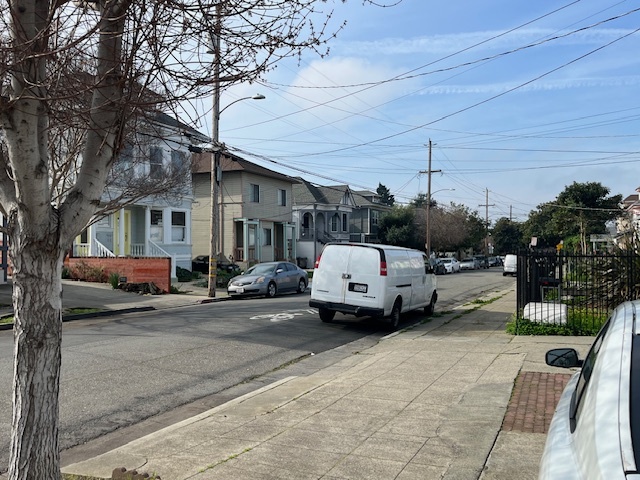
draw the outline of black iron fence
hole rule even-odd
[[[566,254],[562,251],[558,252],[530,251],[518,251],[517,278],[517,305],[516,334],[522,325],[528,323],[560,326],[558,333],[577,335],[594,335],[604,322],[613,308],[623,301],[640,298],[640,257],[632,253],[585,255]]]

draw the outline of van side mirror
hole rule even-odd
[[[559,348],[550,350],[546,353],[545,360],[547,365],[557,367],[567,368],[578,367],[582,367],[583,361],[579,359],[577,351],[572,348]]]

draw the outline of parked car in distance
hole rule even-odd
[[[447,273],[446,268],[446,267],[443,262],[443,259],[437,258],[431,258],[430,261],[433,271],[436,275],[443,275]]]
[[[488,258],[484,255],[474,255],[474,258],[478,261],[479,267],[477,268],[481,268],[488,269],[489,267]]]
[[[488,261],[489,267],[501,266],[502,263],[501,262],[500,258],[496,256],[490,256],[489,258],[488,256]]]
[[[511,254],[506,254],[503,264],[503,276],[512,275],[516,276],[517,270],[517,255]]]
[[[572,348],[560,348],[547,351],[546,363],[551,366],[564,368],[581,367],[571,378],[563,391],[551,422],[539,470],[539,480],[616,479],[627,480],[640,478],[640,371],[637,367],[640,361],[640,326],[636,318],[640,312],[640,301],[636,300],[623,303],[616,307],[596,337],[584,360],[580,359],[577,351]]]
[[[192,261],[192,271],[207,274],[209,273],[209,255],[200,255],[195,257]],[[240,273],[241,269],[239,265],[228,262],[218,262],[216,269],[231,273]]]
[[[289,292],[294,292],[303,293],[307,289],[308,283],[308,273],[294,264],[289,262],[266,262],[257,264],[248,269],[245,273],[232,278],[229,282],[227,287],[227,291],[230,297],[234,297],[256,295],[263,295],[267,297],[273,297],[280,293]]]
[[[448,258],[443,258],[441,259],[443,264],[444,264],[446,271],[446,273],[456,273],[460,272],[461,268],[460,267],[460,262],[458,262],[456,258],[450,257],[446,257]]]
[[[478,260],[472,257],[468,257],[463,259],[460,262],[460,269],[463,270],[474,270],[479,269],[479,265]]]

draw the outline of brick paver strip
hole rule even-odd
[[[531,433],[547,433],[555,408],[566,385],[572,374],[556,374],[537,372],[521,372],[516,379],[514,389],[503,422],[502,429],[506,431],[517,431]]]

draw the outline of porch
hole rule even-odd
[[[295,232],[295,225],[287,222],[275,222],[262,220],[242,219],[235,219],[234,224],[234,234],[233,261],[247,266],[257,263],[269,261],[294,261],[296,255]]]
[[[191,270],[191,247],[190,210],[165,207],[158,208],[150,206],[132,206],[120,210],[96,222],[87,228],[73,243],[72,257],[97,257],[104,258],[113,257],[160,258],[165,257],[171,259],[171,277],[175,279],[177,266]]]

